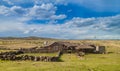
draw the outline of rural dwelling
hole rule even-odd
[[[79,52],[92,53],[102,53],[100,54],[105,53],[105,46],[96,46],[92,44],[80,44],[76,43],[64,42],[55,42],[50,45],[48,46],[45,46],[43,49],[50,51],[59,52],[57,51],[62,51],[66,53]]]
[[[36,47],[28,49],[19,49],[21,50],[25,53],[51,53],[61,51],[65,53],[73,53],[77,52],[92,53],[101,53],[99,54],[105,53],[105,46],[94,46],[96,45],[86,43],[82,44],[75,43],[65,42],[55,42],[51,44],[43,47],[38,48]]]

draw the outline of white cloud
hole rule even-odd
[[[52,14],[51,19],[55,20],[56,19],[62,19],[66,18],[66,15],[62,14],[60,15],[53,15]]]
[[[24,16],[24,20],[25,18],[28,19],[26,18],[31,19],[46,20],[50,20],[63,19],[67,17],[67,16],[63,14],[57,15],[55,14],[57,9],[58,8],[51,3],[48,3],[44,4],[44,3],[40,5],[34,5],[33,7],[29,8],[23,8],[19,6],[5,7],[7,6],[0,6],[0,13],[1,15],[12,16],[17,16],[22,19],[23,19]]]
[[[50,3],[44,4],[44,3],[39,7],[42,9],[48,10],[55,9],[55,8],[52,3]]]
[[[0,15],[7,16],[24,16],[26,14],[27,10],[27,9],[22,8],[19,6],[13,6],[9,8],[9,7],[4,6],[0,6]]]
[[[11,12],[11,14],[20,15],[24,16],[28,11],[26,10],[28,9],[25,9],[19,6],[15,6],[11,7],[9,12]]]
[[[8,8],[4,6],[0,6],[0,14],[5,15],[7,15],[9,11],[9,8]]]
[[[29,12],[27,16],[28,16],[38,19],[45,19],[43,20],[48,19],[51,17],[51,16],[55,14],[56,9],[55,5],[54,7],[53,4],[49,3],[50,4],[45,4],[39,5],[41,6],[36,5],[29,9],[30,12]]]
[[[120,29],[119,30],[120,24],[119,26],[120,20],[120,15],[116,15],[116,16],[107,17],[103,17],[93,18],[95,17],[91,18],[78,18],[80,17],[74,18],[70,21],[69,21],[65,23],[67,24],[71,27],[81,27],[79,28],[84,27],[88,27],[88,26],[92,28],[90,29],[99,30],[106,31],[110,32],[119,33]]]
[[[85,18],[75,17],[70,21],[66,22],[66,24],[68,24],[72,26],[74,23],[74,26],[79,27],[81,27],[84,26],[82,27],[87,26],[94,24],[94,21],[97,19],[93,18]]]
[[[29,10],[30,12],[26,15],[32,17],[36,19],[43,20],[52,20],[50,19],[54,20],[58,19],[62,19],[66,18],[66,15],[62,14],[58,15],[55,15],[57,8],[58,7],[56,7],[51,3],[43,4],[45,3],[41,4],[39,7],[39,5],[35,5],[31,8]]]

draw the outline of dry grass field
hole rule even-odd
[[[29,48],[37,46],[42,47],[40,46],[45,46],[43,45],[44,41],[48,41],[49,43],[50,44],[55,41],[68,41],[72,43],[92,43],[96,45],[102,45],[106,46],[107,54],[87,54],[82,58],[81,58],[77,56],[73,53],[74,54],[63,54],[61,58],[62,61],[60,62],[43,62],[37,61],[39,62],[27,61],[4,61],[0,60],[0,71],[120,71],[120,40],[39,40],[41,39],[37,40],[23,40],[17,39],[19,40],[0,40],[0,47],[5,47],[13,49],[22,48],[20,47],[25,48]],[[52,56],[56,55],[56,53],[44,54],[41,53],[37,54],[28,54],[31,55],[36,55],[34,56],[45,55]],[[8,51],[10,50],[0,50],[0,52]]]

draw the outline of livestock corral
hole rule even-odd
[[[6,40],[8,39],[2,40],[4,39],[0,40],[0,71],[40,71],[109,71],[119,71],[120,69],[120,41],[118,40],[56,40],[48,39],[50,40],[44,39],[29,40],[23,39],[12,39]]]
[[[105,46],[96,46],[93,44],[84,44],[86,43],[82,44],[75,43],[65,42],[55,42],[51,44],[43,47],[39,47],[27,48],[28,49],[23,48],[15,49],[18,51],[13,51],[0,53],[0,59],[3,60],[13,60],[11,61],[16,60],[25,60],[40,61],[59,61],[60,56],[64,53],[75,53],[79,56],[81,57],[85,55],[85,53],[92,53],[105,54],[106,50],[105,52]],[[17,55],[27,53],[56,53],[54,52],[58,52],[58,55],[52,57],[44,56],[38,56],[40,57],[25,55],[19,56],[15,56]],[[9,47],[9,49],[7,48],[0,48],[6,50],[11,50]]]

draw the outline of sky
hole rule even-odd
[[[50,38],[69,39],[113,39],[120,39],[120,0],[0,0],[0,37],[10,37],[8,36],[15,37],[25,37],[30,36],[45,37]]]

